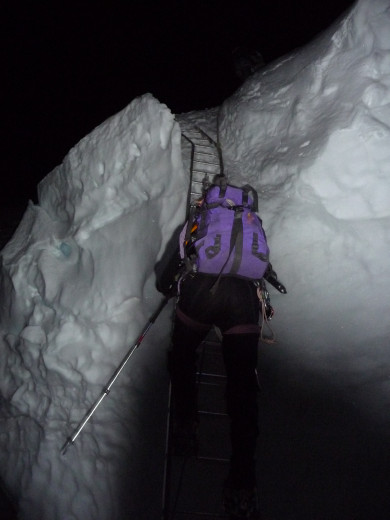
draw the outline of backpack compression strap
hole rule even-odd
[[[229,260],[234,248],[235,250],[234,258],[230,272],[231,274],[235,274],[239,268],[241,260],[243,248],[243,238],[242,207],[238,207],[233,211],[235,212],[234,217],[231,235],[229,253],[227,258],[219,273],[216,281],[215,281],[210,289],[210,291],[213,295],[217,289],[223,272]]]
[[[222,272],[227,263],[234,249],[235,249],[233,262],[230,271],[231,274],[235,274],[238,270],[240,266],[243,250],[243,229],[242,216],[243,212],[242,212],[241,208],[235,210],[230,242],[230,248],[228,257],[222,269]]]

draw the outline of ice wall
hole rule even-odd
[[[2,252],[1,291],[1,372],[0,471],[11,492],[19,499],[21,518],[31,520],[110,519],[123,518],[126,511],[134,511],[137,494],[143,489],[153,489],[138,518],[155,518],[161,484],[151,470],[163,453],[164,434],[161,414],[165,415],[166,395],[165,350],[167,331],[156,324],[137,353],[134,368],[123,371],[108,397],[72,447],[62,456],[59,449],[96,399],[161,299],[154,287],[154,268],[176,226],[183,221],[188,182],[182,167],[179,127],[168,108],[146,94],[98,127],[71,150],[62,164],[49,174],[39,185],[39,206],[30,204],[13,239]],[[150,429],[147,440],[140,432]]]
[[[286,366],[288,358],[296,368],[295,377],[305,365],[323,377],[326,385],[340,387],[345,398],[352,402],[388,430],[388,393],[390,316],[390,266],[388,257],[390,239],[390,2],[382,0],[359,0],[349,12],[308,46],[285,57],[255,74],[222,106],[220,117],[220,135],[231,178],[250,180],[261,193],[260,210],[269,237],[273,264],[289,288],[288,296],[273,295],[273,301],[277,309],[275,321],[280,343],[281,366]]]

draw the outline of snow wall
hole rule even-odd
[[[182,167],[179,127],[170,111],[150,95],[145,95],[97,128],[70,151],[63,163],[46,177],[39,186],[39,206],[30,204],[13,239],[2,252],[1,305],[1,322],[4,333],[1,345],[1,472],[4,480],[20,502],[21,517],[28,519],[122,519],[124,510],[132,511],[140,489],[151,488],[158,494],[162,482],[154,482],[151,467],[160,465],[163,454],[167,383],[163,386],[165,354],[160,345],[166,343],[169,331],[161,329],[159,323],[154,326],[134,356],[134,366],[122,372],[109,396],[65,455],[60,454],[61,446],[96,399],[130,347],[134,343],[161,299],[154,286],[154,268],[178,222],[184,219],[188,183]],[[154,518],[157,499],[143,504],[139,518]],[[145,460],[138,463],[141,446]],[[148,352],[152,362],[144,356],[143,349]]]
[[[159,480],[154,481],[153,467],[163,452],[162,416],[165,385],[162,366],[169,333],[170,308],[166,310],[127,369],[76,442],[63,457],[58,450],[94,400],[161,298],[154,288],[154,265],[163,253],[168,238],[183,221],[188,177],[182,166],[179,128],[169,110],[149,95],[134,100],[126,109],[103,124],[72,149],[64,162],[41,183],[39,206],[30,205],[13,239],[2,252],[1,305],[1,476],[18,499],[22,519],[121,519],[132,515],[138,519],[157,517]],[[233,183],[250,182],[259,192],[260,211],[271,248],[271,261],[288,289],[287,296],[270,291],[276,315],[272,324],[279,339],[271,354],[280,362],[280,376],[298,380],[304,371],[311,370],[317,378],[361,411],[376,429],[389,433],[389,315],[390,265],[388,259],[390,239],[390,1],[360,0],[348,13],[313,42],[256,73],[220,107],[218,118],[226,171]],[[180,116],[215,132],[217,109]]]
[[[318,372],[318,384],[328,385],[352,403],[379,429],[389,430],[390,355],[389,350],[390,327],[388,294],[390,283],[390,3],[386,0],[361,0],[343,17],[308,46],[285,57],[254,75],[222,106],[220,134],[231,178],[252,182],[260,192],[260,210],[269,239],[273,265],[288,288],[288,296],[274,295],[272,300],[277,310],[275,324],[280,342],[275,354],[292,379],[299,380],[305,366]]]

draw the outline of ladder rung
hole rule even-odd
[[[206,377],[210,377],[221,378],[226,379],[226,375],[222,374],[217,374],[202,372],[197,372],[197,376],[202,377],[202,376]]]
[[[175,514],[175,518],[178,515],[195,516],[206,517],[214,519],[217,518],[226,519],[229,517],[225,514],[221,513],[211,513],[198,511],[184,510],[176,510]]]
[[[201,137],[202,136],[194,136],[188,137],[190,136],[184,136],[187,137],[188,141],[196,147],[197,146],[201,147],[206,148],[206,147],[212,149],[212,145],[209,140],[206,139]]]
[[[219,457],[213,457],[197,456],[196,459],[198,460],[207,461],[224,462],[229,462],[231,461],[227,458]]]
[[[216,416],[221,417],[228,417],[228,414],[224,412],[214,412],[203,410],[199,410],[198,413],[202,415]]]
[[[195,145],[200,147],[198,148],[207,148],[212,150],[213,148],[210,142],[208,145],[207,145],[200,143],[199,143]]]
[[[192,169],[193,173],[197,173],[205,175],[205,174],[214,173],[210,171],[208,171],[193,169],[193,171]]]
[[[202,161],[195,159],[194,158],[194,163],[203,164],[210,166],[219,166],[219,163],[210,162]]]
[[[209,140],[210,139],[208,139],[204,137],[200,134],[197,136],[191,136],[192,140],[196,140],[195,139],[201,143],[206,143],[206,142],[211,144]],[[195,144],[197,144],[196,142]]]
[[[219,164],[207,163],[206,162],[194,161],[195,164],[195,162],[202,165],[203,165],[203,171],[207,172],[205,173],[210,173],[210,169],[213,171],[219,171],[220,169]],[[199,172],[199,168],[198,166],[198,170]],[[196,169],[196,168],[197,167],[193,168]]]
[[[205,155],[215,157],[217,157],[217,154],[209,152],[197,151],[194,152],[200,155]]]

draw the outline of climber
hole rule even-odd
[[[181,235],[181,258],[185,269],[178,282],[178,299],[168,366],[172,384],[173,418],[173,448],[175,455],[196,453],[198,420],[197,415],[196,366],[196,351],[212,327],[218,327],[222,335],[222,350],[227,376],[226,398],[228,414],[230,418],[231,455],[229,472],[224,487],[224,502],[227,512],[239,518],[258,518],[255,456],[258,433],[258,407],[257,355],[260,332],[259,320],[260,310],[257,281],[261,279],[270,265],[268,259],[269,251],[261,222],[257,215],[257,193],[249,185],[239,188],[229,185],[221,175],[194,206],[188,222]],[[160,279],[160,291],[165,292]]]

